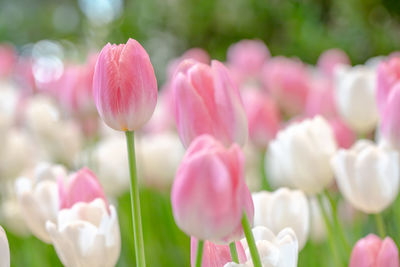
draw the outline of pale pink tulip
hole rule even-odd
[[[352,64],[351,63],[349,58],[345,52],[339,49],[330,49],[325,51],[319,56],[317,64],[318,69],[322,71],[322,72],[330,77],[332,77],[333,76],[335,67],[336,67],[341,64],[348,65]]]
[[[224,266],[227,262],[232,262],[231,254],[230,253],[230,249],[228,245],[221,245],[215,244],[209,241],[205,241],[204,243],[202,261],[202,267],[220,267]],[[196,251],[197,252],[198,241],[195,237],[191,237],[191,265],[195,267],[196,255],[197,257]],[[240,241],[235,241],[236,249],[238,254],[239,262],[241,263],[246,261],[246,257],[245,252],[242,245]]]
[[[226,148],[219,142],[209,135],[202,135],[195,139],[188,149],[178,169],[171,193],[171,198],[174,217],[177,224],[184,232],[201,240],[213,240],[217,242],[229,242],[233,239],[239,240],[242,237],[237,235],[241,220],[244,210],[248,215],[251,224],[253,220],[254,209],[250,193],[244,181],[244,155],[238,145],[234,144],[230,148]]]
[[[381,119],[381,133],[384,138],[396,149],[400,149],[400,81],[394,85],[389,94],[387,98],[386,104],[383,110],[383,113]]]
[[[254,144],[262,148],[266,148],[270,140],[274,138],[280,127],[280,123],[281,121],[279,111],[274,102],[267,94],[261,91],[257,90],[243,90],[242,93],[245,109],[247,114],[249,129],[249,135]]]
[[[154,110],[157,99],[157,83],[153,68],[148,55],[142,46],[136,40],[130,39],[126,44],[115,45],[107,44],[102,50],[97,60],[93,80],[93,93],[97,109],[101,117],[108,126],[116,130],[127,131],[139,130],[150,118]]]
[[[292,115],[303,112],[306,103],[308,93],[310,89],[310,79],[309,74],[305,66],[301,61],[283,57],[276,57],[269,60],[265,65],[263,71],[263,83],[265,87],[277,101],[277,102],[288,115]]]
[[[193,139],[202,134],[209,134],[216,138],[227,146],[235,142],[243,146],[246,141],[248,132],[246,115],[238,89],[232,81],[226,68],[219,61],[213,60],[210,66],[191,60],[185,60],[179,66],[174,77],[173,82],[175,112],[175,119],[178,132],[183,143],[187,148]]]
[[[210,57],[206,51],[200,48],[191,48],[179,57],[172,60],[168,63],[167,70],[167,74],[169,79],[173,78],[174,74],[181,62],[187,59],[191,59],[201,63],[208,64],[210,63]]]
[[[17,61],[17,56],[15,50],[13,46],[8,44],[0,44],[0,78],[2,78],[10,75],[14,69],[15,65]]]
[[[314,79],[311,83],[311,89],[308,94],[306,106],[305,111],[306,115],[310,117],[314,117],[316,115],[321,115],[326,118],[330,118],[336,116],[337,112],[336,111],[334,92],[331,80],[323,77],[318,77],[320,78]]]
[[[400,81],[400,57],[393,57],[388,60],[381,62],[378,67],[377,74],[377,102],[379,111],[382,115],[384,109],[386,105],[387,99],[393,86]]]
[[[355,132],[342,120],[338,117],[336,117],[329,120],[329,123],[334,133],[336,141],[339,147],[342,148],[348,149],[349,148],[353,145],[357,138],[357,136]]]
[[[395,243],[390,237],[386,237],[383,241],[380,238],[373,234],[369,234],[368,236],[359,240],[354,247],[351,256],[349,267],[399,267],[399,258],[398,249]]]
[[[103,199],[107,205],[107,201],[103,190],[97,178],[93,172],[87,168],[83,168],[77,172],[73,174],[65,180],[62,178],[58,179],[58,185],[59,197],[60,209],[64,209],[71,208],[75,203],[82,202],[89,203],[94,200],[98,198]]]

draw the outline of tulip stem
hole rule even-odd
[[[199,240],[198,243],[196,255],[196,262],[195,267],[201,267],[202,263],[202,258],[203,252],[204,242],[203,240]]]
[[[236,263],[239,263],[238,255],[236,247],[235,241],[234,241],[229,244],[229,245],[232,261]]]
[[[266,154],[266,150],[264,149],[262,149],[260,155],[260,164],[261,180],[262,178],[261,183],[262,189],[267,191],[271,191],[271,188],[268,182],[267,176],[266,173],[265,164]]]
[[[255,267],[262,267],[260,258],[256,244],[254,238],[246,213],[245,212],[243,213],[242,222],[241,220],[242,225],[245,235],[250,251],[251,257],[252,257],[253,265]]]
[[[341,266],[341,261],[339,257],[338,251],[337,251],[335,246],[333,229],[326,210],[323,204],[323,200],[321,195],[319,194],[318,193],[317,198],[318,202],[326,227],[328,235],[328,240],[330,248],[332,252],[336,267],[337,266]]]
[[[134,135],[134,131],[125,131],[126,135],[128,155],[130,176],[130,188],[131,202],[132,214],[133,228],[135,249],[136,263],[136,267],[146,267],[143,237],[141,217],[139,191],[137,175],[136,164],[135,152]]]
[[[381,238],[385,238],[386,236],[385,226],[383,218],[381,214],[379,213],[375,214],[374,215],[375,219],[378,230],[378,232]]]

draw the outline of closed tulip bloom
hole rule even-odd
[[[326,118],[330,118],[336,116],[337,113],[333,87],[331,80],[323,77],[319,77],[311,81],[311,88],[308,95],[305,110],[305,114],[310,117],[312,117],[316,115],[320,115]]]
[[[112,267],[116,265],[120,252],[120,233],[117,215],[115,208],[111,205],[108,208],[103,199],[98,198],[89,203],[80,202],[75,204],[71,208],[62,210],[58,213],[57,222],[55,223],[48,221],[46,227],[56,251],[62,263],[67,267],[84,267],[88,266],[99,267]]]
[[[254,219],[254,226],[262,226],[266,227],[277,234],[286,227],[292,228],[296,234],[299,245],[299,251],[303,248],[307,240],[310,226],[309,205],[305,194],[299,190],[290,190],[286,188],[281,188],[274,192],[260,191],[262,192],[252,193],[255,212]]]
[[[142,46],[136,40],[130,39],[126,44],[115,45],[107,44],[102,50],[97,60],[94,73],[93,82],[93,93],[97,109],[101,117],[108,126],[116,130],[125,131],[132,131],[140,129],[150,118],[156,105],[157,97],[157,83],[153,68],[148,55]]]
[[[333,156],[336,150],[336,141],[332,129],[326,120],[319,116],[317,116],[312,119],[307,119],[300,122],[296,122],[292,124],[278,133],[276,138],[270,143],[266,160],[269,181],[275,187],[285,186],[302,190],[307,194],[315,194],[320,192],[333,181],[333,172],[330,163],[331,156]]]
[[[349,148],[353,145],[357,138],[356,134],[343,120],[338,117],[336,117],[329,120],[329,123],[334,133],[338,147],[343,148]]]
[[[318,69],[322,71],[325,74],[329,76],[333,76],[334,74],[335,68],[339,65],[351,65],[350,60],[346,53],[343,51],[339,49],[330,49],[325,51],[319,56],[317,64]]]
[[[0,79],[5,78],[10,75],[13,71],[18,59],[16,52],[13,46],[8,44],[0,44]]]
[[[98,198],[103,199],[106,204],[107,202],[103,190],[97,178],[93,172],[87,168],[83,168],[75,173],[71,175],[66,179],[58,179],[58,189],[59,193],[60,209],[67,209],[72,207],[75,203],[82,202],[90,202]]]
[[[377,72],[377,94],[376,92],[377,98],[377,102],[379,110],[382,115],[384,109],[386,105],[387,100],[392,89],[396,83],[400,81],[400,56],[395,56],[386,61],[383,61],[379,64]]]
[[[252,229],[252,230],[256,245],[261,261],[263,267],[296,267],[298,259],[298,244],[296,235],[291,228],[285,228],[276,235],[266,227],[258,226]],[[248,261],[242,264],[233,263],[228,263],[223,267],[253,267],[249,249],[246,241],[244,238],[241,242],[245,250]]]
[[[279,111],[273,100],[266,94],[259,91],[253,90],[247,90],[243,92],[243,96],[244,104],[248,119],[249,132],[250,138],[258,147],[265,148],[268,146],[269,141],[273,139],[278,131],[280,127],[280,116]]]
[[[391,238],[387,236],[383,241],[377,236],[373,234],[370,234],[364,238],[360,239],[355,245],[352,251],[350,260],[349,267],[399,267],[399,255],[397,246]]]
[[[9,267],[10,265],[10,256],[9,245],[7,237],[5,232],[3,228],[0,225],[0,267]]]
[[[230,252],[230,249],[228,245],[221,245],[215,244],[209,241],[204,241],[203,253],[202,260],[202,267],[219,267],[223,266],[227,263],[231,262],[232,260]],[[191,236],[191,266],[195,266],[197,248],[198,244],[198,240]],[[240,241],[236,241],[235,243],[238,254],[239,262],[246,262],[246,257],[245,252],[242,245]]]
[[[377,146],[369,140],[360,140],[349,150],[340,149],[332,159],[332,165],[334,170],[337,183],[341,192],[346,200],[350,202],[354,207],[366,213],[379,213],[391,204],[397,196],[399,188],[399,155],[395,151]]]
[[[185,60],[179,66],[175,74],[172,85],[173,89],[175,110],[175,119],[179,135],[183,143],[187,147],[198,135],[207,134],[211,135],[227,146],[235,142],[241,145],[245,144],[248,133],[247,118],[238,89],[232,81],[227,69],[219,61],[213,60],[210,66],[191,60]]]
[[[335,95],[338,111],[340,115],[352,129],[360,133],[366,133],[374,129],[378,121],[378,112],[375,98],[376,78],[375,71],[372,69],[365,66],[359,66],[351,67],[343,66],[337,69],[335,79]]]
[[[244,181],[244,156],[238,145],[234,144],[230,148],[226,148],[218,141],[208,135],[202,135],[194,140],[188,149],[178,169],[171,193],[171,198],[174,218],[178,226],[187,234],[202,240],[210,240],[220,242],[228,242],[232,240],[232,236],[239,239],[236,233],[241,224],[241,219],[245,210],[252,224],[254,209],[250,193]]]
[[[22,211],[22,215],[28,227],[34,235],[44,242],[50,243],[51,241],[46,229],[46,221],[56,222],[59,206],[59,200],[57,183],[57,179],[62,178],[66,176],[66,172],[65,168],[59,165],[51,165],[47,163],[39,163],[35,169],[33,177],[22,177],[18,178],[15,184],[17,197]]]
[[[397,150],[400,150],[400,81],[391,90],[388,96],[385,107],[383,109],[383,113],[381,119],[380,132],[383,138],[387,141],[389,145]]]

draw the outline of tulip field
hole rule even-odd
[[[400,39],[400,6],[394,1],[369,0],[365,3],[341,0],[323,3],[316,1],[244,1],[206,0],[196,3],[178,0],[168,1],[79,0],[60,3],[47,0],[0,1],[0,230],[0,267],[112,267],[116,266],[157,267],[400,267]]]

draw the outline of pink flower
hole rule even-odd
[[[314,117],[316,115],[321,115],[325,117],[325,118],[329,118],[333,117],[337,115],[336,109],[334,93],[332,83],[328,78],[319,77],[311,82],[311,87],[308,95],[307,100],[305,111],[306,115],[310,117]]]
[[[234,142],[242,145],[246,142],[248,131],[247,124],[247,120],[243,105],[238,89],[232,81],[226,68],[219,61],[213,60],[210,66],[191,60],[185,60],[179,66],[174,77],[173,82],[175,113],[175,119],[178,132],[183,143],[186,147],[198,136],[202,134],[209,134],[228,146]]]
[[[397,82],[392,88],[387,98],[386,104],[383,109],[383,113],[381,117],[381,133],[384,138],[392,145],[397,149],[400,149],[400,82]]]
[[[342,120],[338,117],[336,117],[329,120],[329,123],[334,133],[336,141],[339,147],[347,149],[351,147],[354,143],[356,141],[357,137],[354,131]]]
[[[393,241],[390,237],[386,237],[383,241],[380,238],[373,234],[369,234],[368,236],[359,240],[354,247],[351,256],[349,267],[399,267],[399,260],[398,249]]]
[[[167,70],[167,74],[170,79],[174,76],[175,72],[178,68],[179,64],[183,61],[187,59],[191,59],[201,63],[208,64],[210,63],[210,57],[206,51],[200,48],[191,48],[179,57],[172,60],[168,63]]]
[[[400,57],[393,57],[386,61],[382,62],[378,67],[377,74],[377,102],[379,111],[382,115],[384,109],[389,95],[392,88],[400,79]]]
[[[345,52],[339,49],[331,49],[324,51],[320,56],[317,63],[317,65],[318,69],[322,71],[322,72],[330,77],[332,77],[333,76],[335,67],[341,64],[350,65],[351,63],[349,58]]]
[[[238,230],[241,230],[241,220],[244,210],[248,215],[251,224],[253,221],[254,207],[250,193],[244,181],[244,155],[238,145],[234,144],[230,148],[226,148],[218,141],[208,135],[202,135],[194,140],[188,149],[178,169],[171,193],[171,198],[174,217],[177,224],[184,232],[201,240],[213,240],[216,242],[229,242],[233,239],[239,240],[242,236],[237,234]]]
[[[310,79],[306,68],[302,62],[300,61],[283,57],[276,57],[269,60],[265,65],[263,71],[263,82],[265,87],[277,101],[277,102],[288,115],[292,115],[303,112],[310,87]]]
[[[8,76],[13,72],[15,65],[17,61],[17,56],[13,46],[8,44],[0,44],[0,78]]]
[[[215,244],[209,241],[205,241],[204,243],[202,261],[202,267],[222,267],[227,263],[232,261],[230,250],[228,245],[221,245]],[[195,237],[191,237],[191,265],[195,267],[196,256],[198,241]],[[239,262],[242,263],[246,261],[246,257],[244,249],[240,241],[235,242],[237,253],[238,251]]]
[[[89,169],[85,167],[68,177],[66,181],[61,178],[58,179],[58,188],[59,194],[60,210],[70,208],[76,203],[80,202],[84,202],[89,203],[95,199],[100,198],[104,200],[107,207],[107,201],[103,190],[97,178],[93,172]]]
[[[97,109],[101,117],[108,126],[116,130],[127,131],[139,130],[150,118],[154,110],[157,99],[157,83],[153,68],[148,55],[142,46],[136,40],[130,39],[126,44],[115,45],[107,44],[102,50],[98,58],[95,69],[93,80],[93,93]]]
[[[280,127],[280,116],[279,111],[274,102],[266,93],[260,91],[254,90],[245,90],[242,92],[244,104],[247,115],[248,120],[249,130],[250,139],[258,146],[264,148],[268,146],[269,141],[273,139],[278,131]]]

